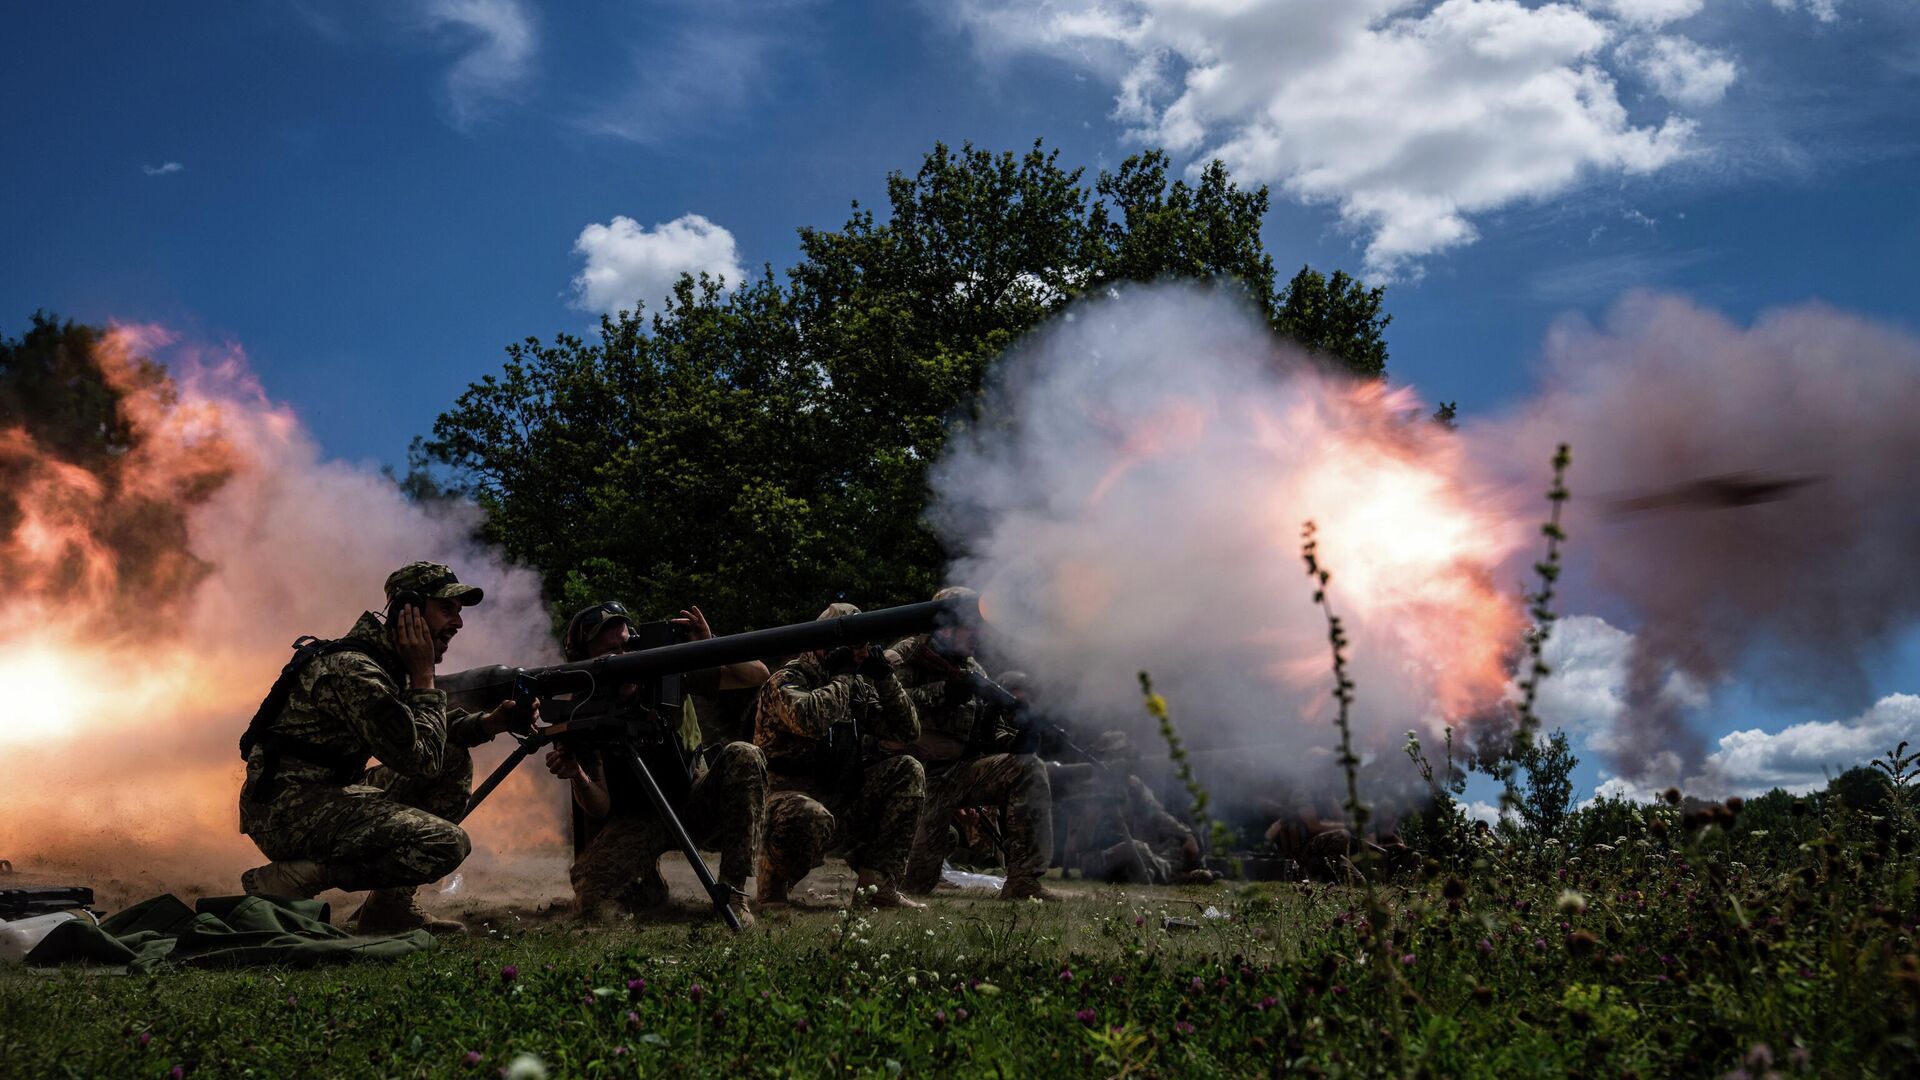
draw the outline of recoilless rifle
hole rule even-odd
[[[731,889],[717,882],[674,809],[690,791],[692,762],[683,754],[676,738],[681,714],[681,674],[745,662],[891,640],[979,619],[976,600],[956,597],[690,642],[664,644],[656,637],[642,637],[636,649],[583,661],[530,669],[495,665],[438,676],[435,684],[447,693],[450,705],[485,711],[508,699],[527,707],[537,700],[550,722],[516,738],[519,745],[472,793],[462,817],[470,815],[522,761],[549,744],[561,745],[578,758],[591,755],[625,768],[686,857],[718,915],[732,930],[741,927],[729,904]]]

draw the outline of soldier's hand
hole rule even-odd
[[[682,610],[676,618],[669,620],[672,625],[685,631],[688,640],[693,641],[706,640],[715,636],[706,618],[697,605]]]
[[[529,703],[523,710],[517,701],[509,700],[497,705],[482,718],[481,727],[491,738],[509,730],[523,735],[529,733],[539,718],[539,704],[537,700]]]
[[[858,659],[853,648],[841,646],[829,652],[824,659],[823,666],[830,675],[838,675],[850,673],[856,669]]]
[[[431,688],[437,645],[421,611],[412,605],[401,607],[388,629],[390,639],[413,688]]]
[[[546,767],[557,777],[569,781],[582,778],[583,772],[577,760],[566,749],[559,747],[549,748],[544,760]]]
[[[877,681],[892,674],[893,668],[884,649],[874,648],[867,648],[864,655],[858,659],[857,669],[860,674],[870,680]]]

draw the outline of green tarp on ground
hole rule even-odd
[[[129,973],[145,973],[167,963],[213,968],[258,965],[312,966],[361,959],[387,960],[431,947],[434,939],[423,929],[390,936],[356,937],[330,924],[328,905],[315,900],[286,900],[252,896],[203,898],[193,910],[170,893],[144,901],[95,924],[83,918],[60,924],[24,957],[30,966],[77,964],[125,966]]]

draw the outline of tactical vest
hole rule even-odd
[[[238,741],[242,761],[247,760],[256,746],[264,748],[261,771],[253,791],[256,801],[269,801],[279,792],[278,770],[282,756],[319,765],[329,770],[331,781],[344,786],[357,780],[366,772],[368,753],[344,752],[272,731],[270,726],[285,710],[299,678],[307,665],[319,658],[341,652],[362,652],[377,662],[362,641],[350,638],[323,640],[305,634],[293,643],[294,654],[284,667]]]

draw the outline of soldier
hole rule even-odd
[[[957,809],[983,806],[998,811],[1004,825],[1008,878],[1000,894],[1003,899],[1060,899],[1041,883],[1053,850],[1051,796],[1045,766],[1035,754],[1011,752],[1022,734],[1004,717],[982,707],[975,699],[975,677],[985,679],[984,670],[974,657],[975,627],[959,623],[902,640],[891,649],[898,676],[919,714],[921,731],[911,750],[927,769],[927,792],[903,885],[909,892],[930,893],[939,882],[943,863],[957,840],[952,821]],[[950,586],[935,593],[935,600],[975,596],[972,590]]]
[[[570,876],[580,911],[593,919],[659,907],[667,901],[667,886],[658,866],[660,856],[680,846],[646,797],[639,777],[616,759],[555,746],[545,756],[549,770],[570,782],[575,803],[597,826],[574,861]],[[647,761],[650,771],[679,770],[690,785],[675,813],[697,845],[719,850],[721,857],[717,881],[734,891],[729,904],[744,929],[754,921],[744,888],[760,854],[764,830],[767,776],[765,755],[753,745],[734,740],[710,755],[702,754],[696,708],[686,700],[672,736],[678,743]],[[626,607],[616,601],[584,608],[570,619],[564,647],[569,662],[624,652],[633,627]],[[697,607],[686,609],[676,621],[693,641],[714,636]],[[755,662],[718,669],[718,683],[765,677],[765,666]],[[675,790],[674,778],[656,775],[664,790]],[[622,697],[631,698],[639,688],[622,687]]]
[[[763,904],[784,902],[789,889],[823,861],[837,830],[849,843],[848,861],[857,874],[856,899],[880,907],[922,907],[898,891],[926,789],[923,769],[916,759],[897,752],[921,734],[915,710],[897,678],[895,664],[879,649],[865,646],[804,653],[779,669],[761,689],[755,712],[755,742],[767,752],[771,789],[768,808],[768,840],[758,875],[758,900]],[[859,613],[852,604],[834,603],[820,614],[822,620]]]
[[[1216,878],[1203,867],[1199,842],[1192,829],[1166,810],[1149,786],[1133,771],[1138,758],[1125,734],[1115,731],[1098,737],[1086,753],[1088,761],[1065,764],[1048,761],[1049,780],[1056,795],[1056,829],[1066,835],[1062,863],[1093,879],[1136,884],[1211,884]]]
[[[483,589],[460,582],[448,566],[415,561],[386,578],[387,618],[366,611],[343,639],[307,644],[289,664],[241,742],[247,771],[239,801],[241,828],[272,862],[243,873],[241,886],[247,894],[307,898],[329,888],[371,890],[357,920],[362,934],[424,928],[435,931],[464,930],[460,924],[432,918],[419,909],[415,888],[452,872],[470,852],[470,840],[459,824],[473,779],[470,748],[529,722],[509,700],[485,715],[447,709],[445,693],[434,686],[434,668],[463,624],[462,610],[483,599]],[[367,770],[368,757],[378,758],[380,767]]]

